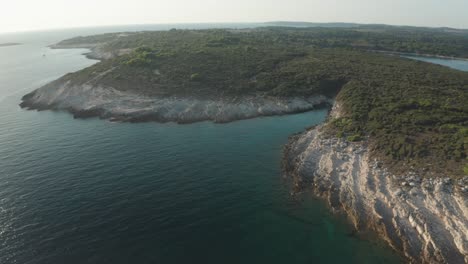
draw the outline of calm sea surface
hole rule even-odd
[[[22,95],[66,73],[75,71],[95,63],[81,55],[85,50],[52,50],[45,47],[68,37],[114,31],[169,29],[175,25],[102,28],[0,35],[0,42],[20,42],[24,45],[0,48],[0,263],[270,263],[400,263],[401,259],[387,247],[370,240],[364,240],[349,236],[350,230],[341,218],[330,215],[322,203],[309,197],[298,203],[290,200],[288,187],[280,175],[281,149],[289,135],[323,121],[326,115],[324,110],[289,116],[261,118],[219,125],[207,122],[185,125],[148,123],[140,124],[120,124],[95,119],[75,120],[67,113],[46,111],[38,112],[21,110],[18,106]],[[468,62],[433,61],[468,70]],[[177,25],[188,28],[220,27],[224,25]],[[230,26],[255,26],[246,24]]]

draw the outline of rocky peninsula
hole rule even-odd
[[[310,189],[327,201],[333,210],[346,212],[357,230],[374,230],[394,248],[416,263],[468,263],[468,158],[468,73],[386,54],[409,53],[468,58],[468,39],[461,33],[452,33],[447,30],[368,26],[348,28],[286,28],[278,27],[251,29],[181,30],[150,32],[116,33],[75,38],[60,42],[52,48],[89,48],[88,57],[101,60],[93,66],[67,75],[22,97],[21,107],[28,109],[69,111],[77,118],[97,117],[114,121],[135,122],[153,121],[186,123],[209,120],[216,122],[226,122],[260,116],[289,114],[334,105],[329,118],[325,124],[293,137],[285,149],[285,170],[292,180],[297,191]]]
[[[261,116],[281,115],[302,112],[329,105],[332,100],[324,96],[304,97],[281,97],[249,96],[218,98],[214,99],[210,98],[185,97],[169,96],[159,97],[140,95],[117,90],[112,88],[96,87],[89,85],[75,85],[68,83],[53,83],[26,96],[21,106],[36,110],[52,109],[56,110],[65,109],[72,113],[75,118],[99,117],[113,121],[130,122],[143,122],[147,121],[189,123],[204,121],[212,121],[218,123],[223,123],[241,119],[246,119]]]

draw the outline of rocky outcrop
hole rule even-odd
[[[66,110],[72,113],[76,118],[97,117],[114,121],[139,122],[150,121],[188,123],[209,120],[219,123],[262,116],[281,115],[307,111],[330,104],[332,100],[324,96],[318,96],[305,98],[299,97],[289,97],[285,98],[258,96],[252,96],[204,98],[168,96],[161,97],[141,95],[117,90],[110,87],[94,86],[90,84],[75,85],[70,81],[65,82],[58,80],[47,85],[23,97],[21,107],[29,109],[46,110]]]
[[[457,264],[468,263],[468,177],[457,180],[446,178],[422,178],[410,171],[404,176],[395,176],[388,172],[384,166],[370,154],[366,142],[351,143],[341,139],[325,137],[320,126],[293,137],[285,148],[284,165],[285,172],[292,178],[297,190],[312,189],[315,194],[325,200],[334,211],[341,211],[346,213],[357,230],[374,230],[395,249],[405,255],[412,263],[450,263]]]

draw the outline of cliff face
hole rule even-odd
[[[411,172],[402,177],[392,175],[376,160],[370,154],[365,143],[350,143],[340,139],[323,137],[318,127],[293,137],[285,148],[284,167],[286,174],[292,177],[296,189],[311,188],[316,195],[324,199],[334,211],[344,211],[348,216],[357,230],[374,230],[396,250],[403,253],[412,263],[468,263],[468,177],[455,181],[448,178],[423,179]],[[331,115],[338,115],[335,107]]]
[[[295,97],[283,98],[255,96],[223,97],[206,99],[191,97],[153,97],[127,92],[119,91],[110,87],[94,86],[90,84],[76,85],[69,81],[65,82],[58,80],[24,96],[21,104],[23,108],[43,110],[48,109],[70,111],[76,118],[94,117],[94,116],[115,121],[140,122],[147,121],[188,123],[209,120],[219,123],[262,116],[279,115],[306,111],[332,103],[330,99],[324,96],[318,96],[305,98]]]

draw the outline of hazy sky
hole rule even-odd
[[[381,23],[403,25],[434,26],[446,26],[462,28],[468,28],[468,0],[1,0],[0,7],[0,32],[40,29],[122,24],[184,23],[191,22],[259,22],[285,20],[290,21]]]

